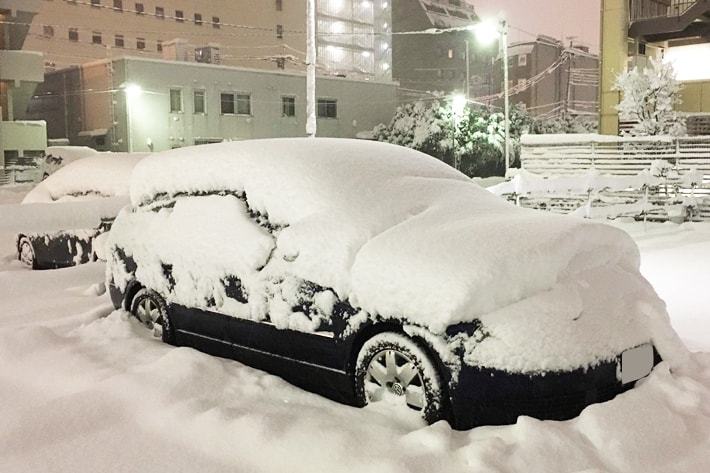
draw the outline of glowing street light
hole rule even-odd
[[[133,107],[139,97],[143,94],[143,90],[140,85],[133,83],[126,83],[122,87],[126,97],[127,132],[128,149],[129,153],[134,151],[133,136],[133,122],[132,117]]]
[[[489,20],[485,20],[467,28],[473,32],[477,41],[483,45],[492,45],[500,36],[499,25],[497,22]]]
[[[142,87],[138,84],[130,83],[131,84],[126,84],[124,88],[124,92],[127,98],[132,100],[137,98],[142,95],[143,91]]]
[[[454,117],[456,121],[460,120],[463,116],[468,101],[465,95],[461,94],[456,94],[452,96],[452,112]]]

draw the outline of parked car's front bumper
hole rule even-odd
[[[592,404],[611,400],[617,395],[633,387],[634,381],[623,385],[618,376],[619,359],[592,367],[566,372],[550,372],[534,375],[510,373],[495,369],[465,366],[461,370],[457,384],[450,389],[452,425],[455,429],[464,430],[483,425],[499,425],[514,424],[519,416],[528,416],[543,420],[566,420],[578,416],[584,408]],[[653,367],[662,360],[654,348],[653,353]]]

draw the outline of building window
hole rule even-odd
[[[282,11],[283,9],[283,1],[281,0],[275,0],[275,5],[276,11]]]
[[[43,28],[43,36],[48,38],[52,38],[54,35],[54,30],[53,26],[49,25],[44,25]]]
[[[454,57],[454,50],[452,49],[448,49],[448,51],[447,55],[448,59],[453,59]]]
[[[146,48],[146,42],[145,38],[137,38],[136,41],[136,48],[139,50],[145,50]]]
[[[121,0],[113,0],[113,9],[116,11],[122,12],[123,10],[123,1]]]
[[[118,34],[116,35],[115,36],[115,42],[114,40],[115,47],[119,48],[123,48],[125,47],[125,43],[124,36],[119,34]]]
[[[201,26],[203,23],[203,18],[201,14],[199,13],[195,13],[194,16],[194,23],[197,25]]]
[[[181,10],[176,10],[175,13],[175,17],[176,21],[181,22],[185,21],[184,20],[184,12]]]
[[[102,36],[101,32],[92,32],[92,44],[102,44]]]
[[[193,95],[194,105],[194,114],[204,114],[206,107],[206,92],[203,90],[195,90]]]
[[[337,100],[333,99],[317,99],[317,116],[320,118],[337,118]]]
[[[135,3],[135,10],[136,14],[141,15],[143,15],[145,11],[144,4],[142,3]]]
[[[159,19],[164,20],[165,18],[165,12],[163,7],[155,7],[155,16]]]
[[[156,50],[159,52],[162,52],[163,50],[163,41],[161,40],[157,40],[156,46]]]
[[[212,24],[213,28],[219,29],[221,27],[220,18],[218,17],[212,17]]]
[[[278,69],[285,69],[285,58],[277,58],[276,60],[276,64]]]
[[[251,115],[251,98],[250,94],[236,94],[236,113],[239,115]]]
[[[284,36],[283,31],[283,25],[281,24],[277,24],[276,27],[276,35],[277,39],[283,39]]]
[[[69,28],[68,33],[68,39],[71,41],[75,42],[79,41],[79,36],[78,29],[76,28]]]
[[[101,1],[99,0],[91,0],[91,6],[94,7],[100,7],[101,5]]]
[[[282,117],[295,117],[296,113],[295,104],[296,99],[292,96],[282,96]]]
[[[170,113],[179,113],[183,111],[182,96],[182,89],[170,89]]]
[[[519,67],[523,67],[527,65],[527,54],[522,54],[518,56],[518,65]]]
[[[230,93],[222,93],[220,98],[221,106],[221,114],[226,115],[233,115],[235,112],[235,98],[234,94]]]

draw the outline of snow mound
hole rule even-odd
[[[128,192],[131,173],[138,162],[145,157],[148,153],[97,153],[97,155],[78,159],[61,168],[29,192],[22,203],[45,203],[95,199],[103,197],[127,196]]]
[[[482,320],[486,336],[469,345],[466,358],[479,365],[525,372],[571,369],[615,358],[622,350],[652,340],[667,359],[683,353],[669,324],[663,303],[639,273],[639,252],[630,237],[622,231],[606,225],[514,207],[470,181],[466,176],[422,153],[384,143],[331,139],[277,139],[214,144],[153,154],[137,165],[131,183],[131,200],[136,207],[178,199],[174,211],[164,207],[159,213],[177,213],[184,195],[227,192],[246,197],[247,212],[264,217],[277,231],[256,237],[274,240],[253,245],[255,259],[265,266],[244,267],[243,261],[217,261],[193,244],[204,232],[196,225],[194,238],[174,238],[175,232],[153,243],[162,246],[158,252],[146,249],[145,225],[164,218],[149,210],[124,212],[110,235],[115,245],[127,247],[140,266],[151,267],[138,279],[158,290],[165,290],[166,282],[155,254],[179,254],[178,261],[190,260],[193,267],[172,268],[175,281],[189,281],[183,294],[203,286],[214,287],[230,265],[253,293],[268,293],[269,278],[278,272],[327,287],[373,317],[395,318],[441,334],[451,325],[476,319]],[[224,236],[210,239],[212,252],[230,259],[236,242],[254,239],[242,227],[228,223],[205,227]],[[226,208],[210,214],[206,207],[181,210],[183,222],[200,221],[208,214],[216,221],[246,214],[237,206],[229,216]],[[113,277],[120,287],[127,275],[114,271]],[[616,288],[613,297],[598,298],[603,290]],[[221,269],[200,273],[196,267]],[[215,298],[205,289],[197,294]]]

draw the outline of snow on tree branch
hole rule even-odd
[[[675,110],[675,106],[681,103],[680,94],[682,85],[676,78],[673,66],[658,59],[651,58],[649,66],[642,69],[637,67],[618,76],[615,85],[614,89],[622,92],[623,98],[617,107],[622,119],[637,122],[629,133],[633,136],[646,136],[665,135],[680,136],[686,133],[685,121],[681,118]]]

